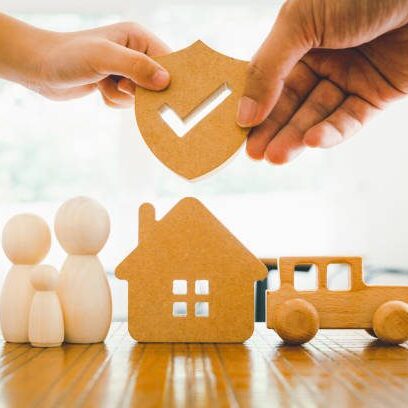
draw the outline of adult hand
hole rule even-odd
[[[408,91],[408,5],[405,0],[289,0],[283,6],[269,35],[250,63],[244,95],[239,102],[237,122],[242,126],[252,127],[247,143],[247,152],[254,159],[266,159],[278,165],[295,158],[306,146],[326,148],[339,144],[360,129],[369,118],[381,110],[390,102],[405,95]]]
[[[170,78],[168,72],[149,57],[169,53],[169,48],[155,36],[136,24],[132,23],[121,23],[94,29],[69,33],[59,33],[38,29],[4,15],[0,15],[4,28],[0,32],[0,75],[8,79],[14,80],[54,100],[62,100],[80,97],[98,89],[102,95],[106,104],[112,107],[127,107],[133,104],[135,86],[141,86],[148,89],[157,90],[163,89],[169,84]],[[1,40],[5,32],[13,39],[12,44]]]

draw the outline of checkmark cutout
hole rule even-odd
[[[167,104],[164,104],[159,110],[160,115],[165,122],[179,138],[184,136],[195,126],[207,116],[229,96],[232,92],[226,82],[218,88],[201,103],[190,112],[186,117],[182,118]]]

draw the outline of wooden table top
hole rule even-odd
[[[85,345],[65,345],[59,348],[43,349],[2,342],[0,354],[0,406],[15,407],[125,407],[130,406],[145,407],[168,406],[183,407],[230,406],[234,407],[321,406],[370,406],[399,407],[408,406],[408,344],[391,347],[381,346],[362,330],[321,330],[315,339],[303,347],[283,346],[276,334],[259,322],[252,338],[242,345],[220,344],[137,344],[128,336],[126,323],[114,323],[105,344]]]

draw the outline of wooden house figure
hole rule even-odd
[[[247,250],[196,198],[185,198],[179,202],[160,220],[156,222],[154,206],[145,203],[139,209],[139,245],[122,262],[116,269],[116,277],[128,281],[129,332],[134,339],[143,342],[243,342],[252,335],[254,327],[254,281],[266,278],[267,272],[265,265]]]

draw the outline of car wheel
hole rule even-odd
[[[379,340],[392,344],[399,344],[408,340],[408,304],[402,301],[389,301],[380,306],[376,311],[373,318],[373,325],[374,331]]]
[[[278,335],[286,342],[290,344],[302,344],[311,340],[316,334],[319,328],[319,317],[316,308],[310,303],[302,299],[290,299],[279,306],[276,314],[274,328]]]

